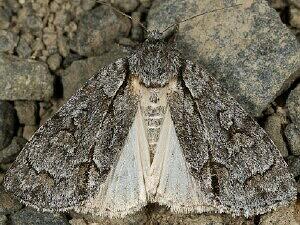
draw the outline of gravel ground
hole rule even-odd
[[[150,29],[161,29],[174,22],[176,18],[187,18],[198,13],[225,6],[227,1],[204,1],[200,4],[190,0],[181,1],[169,0],[158,1],[144,0],[111,0],[112,5],[133,18],[132,20],[110,8],[93,0],[0,0],[0,221],[0,225],[20,224],[43,225],[69,224],[73,225],[102,224],[201,224],[221,225],[225,224],[266,225],[287,225],[300,223],[300,201],[293,206],[282,208],[274,212],[248,219],[231,217],[227,215],[206,214],[200,215],[174,215],[165,208],[157,205],[149,205],[142,211],[120,220],[90,218],[72,213],[58,214],[42,213],[21,204],[10,194],[5,192],[1,186],[5,172],[34,132],[93,74],[100,68],[127,54],[145,40],[145,31],[140,25],[140,21]],[[241,1],[250,6],[236,11],[223,11],[180,24],[178,34],[178,46],[188,58],[201,63],[226,87],[267,132],[281,152],[296,180],[300,193],[300,76],[299,63],[300,19],[300,0],[269,0],[267,4],[264,0],[250,1]],[[242,36],[255,41],[243,42]]]

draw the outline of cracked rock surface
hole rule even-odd
[[[298,0],[240,0],[236,1],[214,0],[197,1],[193,0],[110,0],[111,5],[134,19],[131,20],[110,7],[101,4],[94,0],[0,0],[0,225],[28,224],[33,225],[51,225],[154,224],[249,225],[295,225],[300,223],[300,200],[290,207],[284,207],[270,213],[253,218],[234,217],[222,214],[183,215],[170,213],[167,208],[152,203],[140,212],[121,219],[102,219],[70,213],[55,214],[38,212],[19,203],[11,194],[4,191],[2,185],[4,174],[27,141],[38,128],[59,109],[62,104],[98,69],[127,54],[145,40],[146,32],[141,26],[140,22],[150,30],[156,29],[161,30],[174,23],[176,18],[183,19],[205,12],[239,3],[244,5],[221,10],[196,17],[180,24],[174,43],[180,48],[186,58],[202,63],[219,82],[232,93],[243,106],[260,124],[267,132],[284,157],[300,188],[300,167],[300,57],[299,53],[300,29],[300,4]]]

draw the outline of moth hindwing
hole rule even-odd
[[[139,210],[150,201],[169,206],[172,211],[184,213],[189,212],[223,212],[247,217],[264,213],[281,205],[285,205],[295,199],[296,193],[293,180],[281,155],[264,131],[254,120],[250,118],[234,99],[200,66],[182,58],[177,50],[167,43],[160,41],[153,42],[149,40],[131,56],[120,60],[102,69],[94,76],[50,119],[40,128],[26,145],[6,175],[4,185],[26,204],[47,211],[64,211],[72,209],[80,213],[88,213],[101,216],[120,217]]]

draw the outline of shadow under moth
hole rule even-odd
[[[68,100],[64,106],[37,131],[21,152],[7,173],[4,182],[5,188],[15,194],[25,204],[44,211],[60,211],[75,210],[76,212],[108,217],[121,217],[139,210],[150,202],[158,203],[169,207],[171,211],[182,213],[216,212],[248,217],[267,212],[279,206],[287,204],[295,199],[296,195],[293,178],[289,173],[285,162],[277,149],[265,132],[217,82],[213,77],[209,76],[203,67],[183,58],[173,45],[164,40],[158,40],[154,34],[136,51],[130,56],[118,60],[102,69]]]

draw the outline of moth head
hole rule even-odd
[[[140,80],[140,83],[147,87],[163,87],[168,84],[171,80],[179,74],[180,66],[181,65],[180,56],[179,52],[173,44],[165,39],[159,32],[155,31],[149,35],[149,37],[137,51],[129,58],[129,62],[130,72]]]

